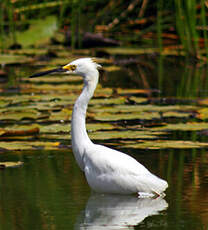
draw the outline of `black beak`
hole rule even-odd
[[[37,73],[30,76],[28,77],[31,78],[40,77],[45,75],[57,72],[66,72],[67,70],[62,68],[61,66],[60,68],[58,68],[50,70]]]

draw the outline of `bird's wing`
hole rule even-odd
[[[160,193],[161,191],[165,190],[165,184],[166,182],[150,173],[144,166],[128,155],[118,151],[99,145],[94,145],[93,149],[88,149],[85,160],[86,169],[89,171],[88,175],[90,180],[93,181],[100,180],[100,185],[97,181],[99,187],[102,184],[107,185],[108,182],[110,186],[116,186],[124,190],[131,190],[132,192],[145,191]]]
[[[88,149],[88,157],[94,166],[103,173],[116,172],[133,174],[134,175],[142,175],[150,173],[145,167],[133,158],[130,156],[119,151],[100,145],[94,145],[94,149]]]

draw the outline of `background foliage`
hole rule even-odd
[[[202,0],[172,0],[168,1],[160,0],[156,1],[150,0],[136,0],[128,1],[120,0],[116,1],[108,0],[103,1],[95,0],[86,1],[82,0],[59,1],[53,0],[42,1],[38,0],[33,1],[15,0],[1,0],[0,20],[1,24],[0,29],[1,45],[2,51],[11,46],[16,48],[21,38],[17,36],[18,32],[26,32],[30,26],[37,23],[33,21],[40,20],[43,24],[46,16],[52,15],[57,17],[57,28],[66,35],[70,33],[70,39],[66,40],[71,47],[82,47],[82,39],[85,32],[101,33],[106,37],[115,39],[120,45],[127,46],[141,46],[155,47],[181,50],[192,55],[197,56],[208,54],[207,31],[207,27],[208,1]]]

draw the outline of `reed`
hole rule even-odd
[[[2,3],[0,11],[0,41],[1,53],[5,52],[4,51],[4,47],[5,49],[4,44],[5,37],[4,24],[4,10],[3,3]]]
[[[158,86],[159,90],[163,91],[163,77],[164,75],[163,62],[164,64],[163,59],[162,52],[163,48],[162,39],[162,12],[163,0],[159,0],[157,6],[157,40],[160,53],[160,55],[158,59]]]
[[[85,15],[84,17],[82,11],[83,9],[85,0],[84,2],[84,0],[80,0],[78,5],[77,8],[77,31],[78,29],[77,34],[78,48],[82,48],[82,34],[83,34],[81,22],[82,22],[82,18],[85,18]]]
[[[67,11],[67,4],[61,4],[59,10],[59,21],[58,19],[59,28],[61,28],[64,23],[64,16]]]
[[[7,2],[8,7],[7,8],[8,12],[9,24],[10,31],[10,35],[12,38],[12,43],[15,44],[17,43],[16,32],[16,27],[14,15],[14,8],[13,3],[9,0]]]
[[[71,5],[71,18],[70,22],[71,38],[71,45],[72,49],[75,49],[76,41],[76,37],[77,27],[76,29],[77,21],[77,7],[76,9],[77,2],[76,0],[72,0]]]
[[[163,0],[153,1],[144,1],[132,0],[129,4],[125,1],[121,0],[117,2],[110,0],[104,2],[93,0],[89,5],[83,0],[53,0],[41,1],[37,0],[27,4],[23,1],[16,1],[2,0],[1,3],[5,6],[1,8],[0,16],[1,20],[1,44],[3,44],[2,40],[5,36],[5,24],[11,36],[14,43],[17,42],[16,33],[19,29],[22,22],[21,18],[24,18],[24,22],[28,21],[32,18],[37,19],[53,14],[59,15],[59,26],[62,27],[64,23],[70,20],[71,42],[71,46],[75,49],[76,41],[79,48],[82,46],[82,35],[84,31],[88,31],[95,32],[97,24],[103,29],[103,33],[107,35],[122,41],[124,45],[140,44],[140,42],[144,45],[157,45],[161,52],[164,47],[165,41],[164,34],[173,34],[179,37],[178,45],[182,45],[183,49],[186,53],[197,57],[205,47],[206,56],[208,57],[208,37],[206,28],[207,22],[206,16],[208,11],[204,0],[191,0],[187,1],[183,0],[171,0],[167,2]],[[199,45],[199,39],[204,41],[204,47]],[[15,15],[21,15],[22,17],[18,17],[18,23],[15,22]],[[170,28],[174,28],[170,33]]]
[[[162,14],[163,4],[163,0],[158,0],[157,9],[157,36],[158,46],[160,50],[160,53],[162,53],[163,44],[162,43]]]
[[[197,5],[196,0],[191,0],[193,1],[185,1],[186,5],[187,17],[186,16],[187,23],[189,30],[189,31],[191,38],[191,44],[193,48],[195,54],[197,54],[198,50],[199,50],[198,41],[199,39],[197,29],[197,13],[196,15]]]
[[[184,19],[184,11],[182,7],[181,1],[179,0],[175,0],[175,9],[176,15],[175,13],[176,21],[176,29],[180,39],[181,43],[186,51],[189,51],[190,47],[190,37],[188,35]]]
[[[203,34],[204,44],[206,52],[207,59],[208,57],[208,41],[207,28],[206,30],[207,24],[206,15],[205,4],[204,0],[201,0],[201,12],[199,13],[201,13],[200,17],[201,15],[200,19],[201,17],[201,21],[203,28]]]
[[[197,16],[196,12],[197,8],[197,3],[195,0],[189,1],[187,1],[175,0],[176,21],[176,28],[182,44],[186,52],[195,56],[198,54],[199,50],[198,42],[199,38],[197,30]]]
[[[163,55],[159,55],[157,67],[157,71],[158,75],[157,73],[158,77],[157,76],[158,80],[158,89],[161,91],[159,92],[163,92],[164,88],[163,90],[164,76],[164,57]]]

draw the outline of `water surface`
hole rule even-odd
[[[127,153],[145,165],[151,172],[168,181],[169,185],[164,199],[139,199],[135,196],[101,195],[92,193],[83,174],[78,167],[71,152],[69,132],[71,110],[75,100],[81,90],[82,79],[55,75],[39,79],[29,80],[27,77],[46,65],[45,61],[36,63],[37,66],[7,66],[8,78],[1,82],[0,121],[1,127],[12,131],[32,129],[35,125],[40,130],[38,134],[19,136],[1,136],[0,145],[0,161],[20,161],[24,162],[23,166],[15,168],[8,168],[0,170],[0,230],[53,229],[177,229],[208,229],[208,194],[207,121],[207,69],[201,67],[197,68],[188,61],[181,60],[177,61],[162,57],[155,58],[150,62],[150,58],[138,57],[141,63],[136,65],[123,67],[118,71],[107,71],[100,79],[102,86],[98,86],[94,99],[90,102],[87,119],[89,135],[97,143],[104,144]],[[65,64],[68,56],[58,58],[50,65],[54,67]],[[130,92],[128,88],[135,89]],[[204,97],[204,102],[199,101]],[[13,151],[21,148],[21,151]]]
[[[2,230],[17,229],[95,229],[206,229],[208,225],[208,200],[206,196],[208,189],[208,173],[206,152],[202,150],[196,150],[192,152],[183,150],[147,151],[128,149],[128,153],[134,157],[147,167],[154,173],[163,178],[168,180],[169,186],[166,197],[157,199],[138,199],[134,196],[102,195],[96,194],[91,192],[87,184],[84,176],[76,164],[70,149],[69,150],[53,151],[46,151],[10,152],[0,156],[0,161],[9,160],[13,161],[20,160],[24,162],[23,167],[13,168],[9,168],[0,171],[0,225]]]

